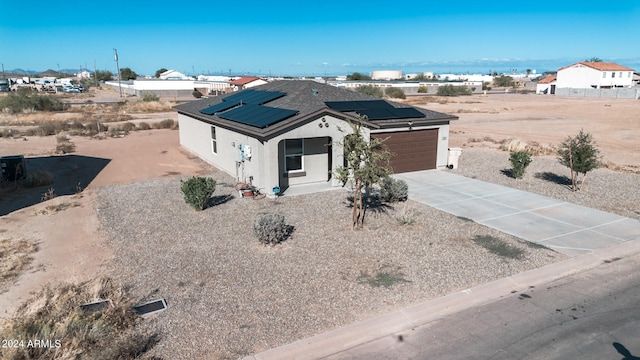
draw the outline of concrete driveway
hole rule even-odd
[[[547,197],[438,170],[429,170],[393,175],[398,179],[406,181],[409,186],[409,198],[413,200],[452,214],[472,220],[476,222],[531,242],[546,246],[569,256],[574,256],[640,238],[640,221]]]

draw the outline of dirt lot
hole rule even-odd
[[[438,98],[441,102],[433,102],[433,98],[413,98],[405,102],[433,110],[456,115],[460,119],[451,123],[450,145],[466,147],[497,147],[494,141],[477,142],[477,139],[489,138],[498,142],[504,139],[517,138],[527,142],[534,141],[549,145],[557,145],[568,136],[575,136],[581,128],[593,135],[605,160],[629,168],[640,169],[640,100],[559,97],[533,94],[491,94],[487,96],[478,95],[449,98]]]

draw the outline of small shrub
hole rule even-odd
[[[284,215],[278,214],[264,214],[259,216],[256,219],[253,226],[254,233],[261,243],[274,245],[285,240],[288,234],[288,228],[286,224]]]
[[[396,217],[396,219],[400,225],[411,225],[415,223],[416,215],[417,217],[418,213],[415,208],[411,208],[407,207],[406,202],[405,205],[401,211],[400,211]]]
[[[437,94],[439,96],[456,96],[471,95],[472,93],[471,89],[465,86],[457,86],[446,84],[448,85],[443,85],[438,87]]]
[[[524,176],[526,169],[532,161],[531,154],[527,151],[519,151],[515,152],[511,152],[509,160],[512,165],[512,176],[516,179],[520,179]]]
[[[156,102],[160,100],[159,96],[152,92],[145,92],[142,97],[142,101],[145,102]]]
[[[170,129],[174,128],[175,124],[175,121],[171,119],[166,119],[159,122],[154,123],[154,128],[159,129]]]
[[[207,177],[196,177],[194,176],[185,181],[181,179],[181,189],[183,193],[185,202],[190,205],[196,210],[200,211],[205,209],[209,200],[215,191],[216,183],[214,179]]]
[[[151,128],[151,126],[146,122],[141,122],[136,126],[138,126],[138,130],[150,130]]]
[[[419,86],[418,90],[416,91],[419,93],[424,93],[424,94],[428,93],[428,88],[424,86]]]
[[[56,197],[55,190],[54,188],[49,188],[46,192],[42,194],[41,201],[44,202],[52,199]]]
[[[406,182],[402,180],[395,179],[391,177],[387,177],[383,179],[381,186],[381,197],[383,201],[393,203],[397,202],[406,201],[408,197],[408,186]]]
[[[126,132],[130,132],[131,131],[136,130],[136,125],[130,122],[126,122],[121,125],[121,129]]]
[[[65,154],[75,152],[76,148],[75,144],[71,142],[69,138],[64,135],[59,135],[56,137],[57,143],[55,151],[56,154]]]
[[[373,96],[380,98],[384,97],[383,96],[383,91],[381,88],[370,85],[359,85],[361,86],[357,86],[355,90],[358,92]]]
[[[371,275],[365,272],[361,272],[356,281],[360,284],[367,284],[373,287],[382,287],[389,288],[396,284],[403,283],[412,282],[404,278],[405,274],[401,272],[401,268],[399,267],[392,268],[388,266],[383,266],[375,275]]]
[[[407,97],[406,96],[403,90],[399,88],[391,87],[385,89],[385,93],[388,97],[393,98],[405,99]]]
[[[200,98],[204,95],[200,92],[201,91],[195,90],[192,92],[192,96],[194,96],[196,98]]]

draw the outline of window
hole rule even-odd
[[[217,154],[217,145],[216,128],[213,126],[211,126],[211,145],[212,153]]]
[[[303,139],[285,139],[285,167],[287,172],[294,171],[303,171],[303,154],[304,144]]]
[[[631,76],[631,72],[628,72],[628,78],[632,77]]]
[[[612,72],[612,78],[615,78],[615,72]]]
[[[603,76],[601,77],[606,78],[606,74],[608,73],[604,72],[603,71]]]
[[[622,78],[622,72],[619,72],[619,77]]]

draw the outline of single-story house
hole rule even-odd
[[[633,69],[611,62],[593,62],[585,61],[561,68],[557,72],[556,88],[571,88],[586,89],[593,88],[597,89],[604,88],[629,87],[633,86]]]
[[[348,123],[358,121],[358,115],[367,116],[362,124],[365,137],[386,139],[385,144],[393,154],[390,163],[395,173],[445,168],[447,164],[449,127],[450,121],[459,119],[455,116],[383,100],[365,94],[307,80],[279,80],[241,91],[186,103],[174,106],[178,113],[180,143],[184,148],[243,182],[250,182],[264,193],[273,193],[276,186],[282,191],[297,185],[315,183],[325,183],[329,186],[340,186],[334,175],[334,170],[344,162],[342,148],[336,145],[346,135],[353,131]]]
[[[538,81],[536,85],[536,94],[555,94],[556,82],[557,78],[556,75],[551,75],[543,78]]]
[[[233,89],[235,91],[239,90],[246,89],[257,86],[266,84],[267,82],[266,80],[258,77],[248,76],[244,76],[237,79],[230,81],[229,84]]]

